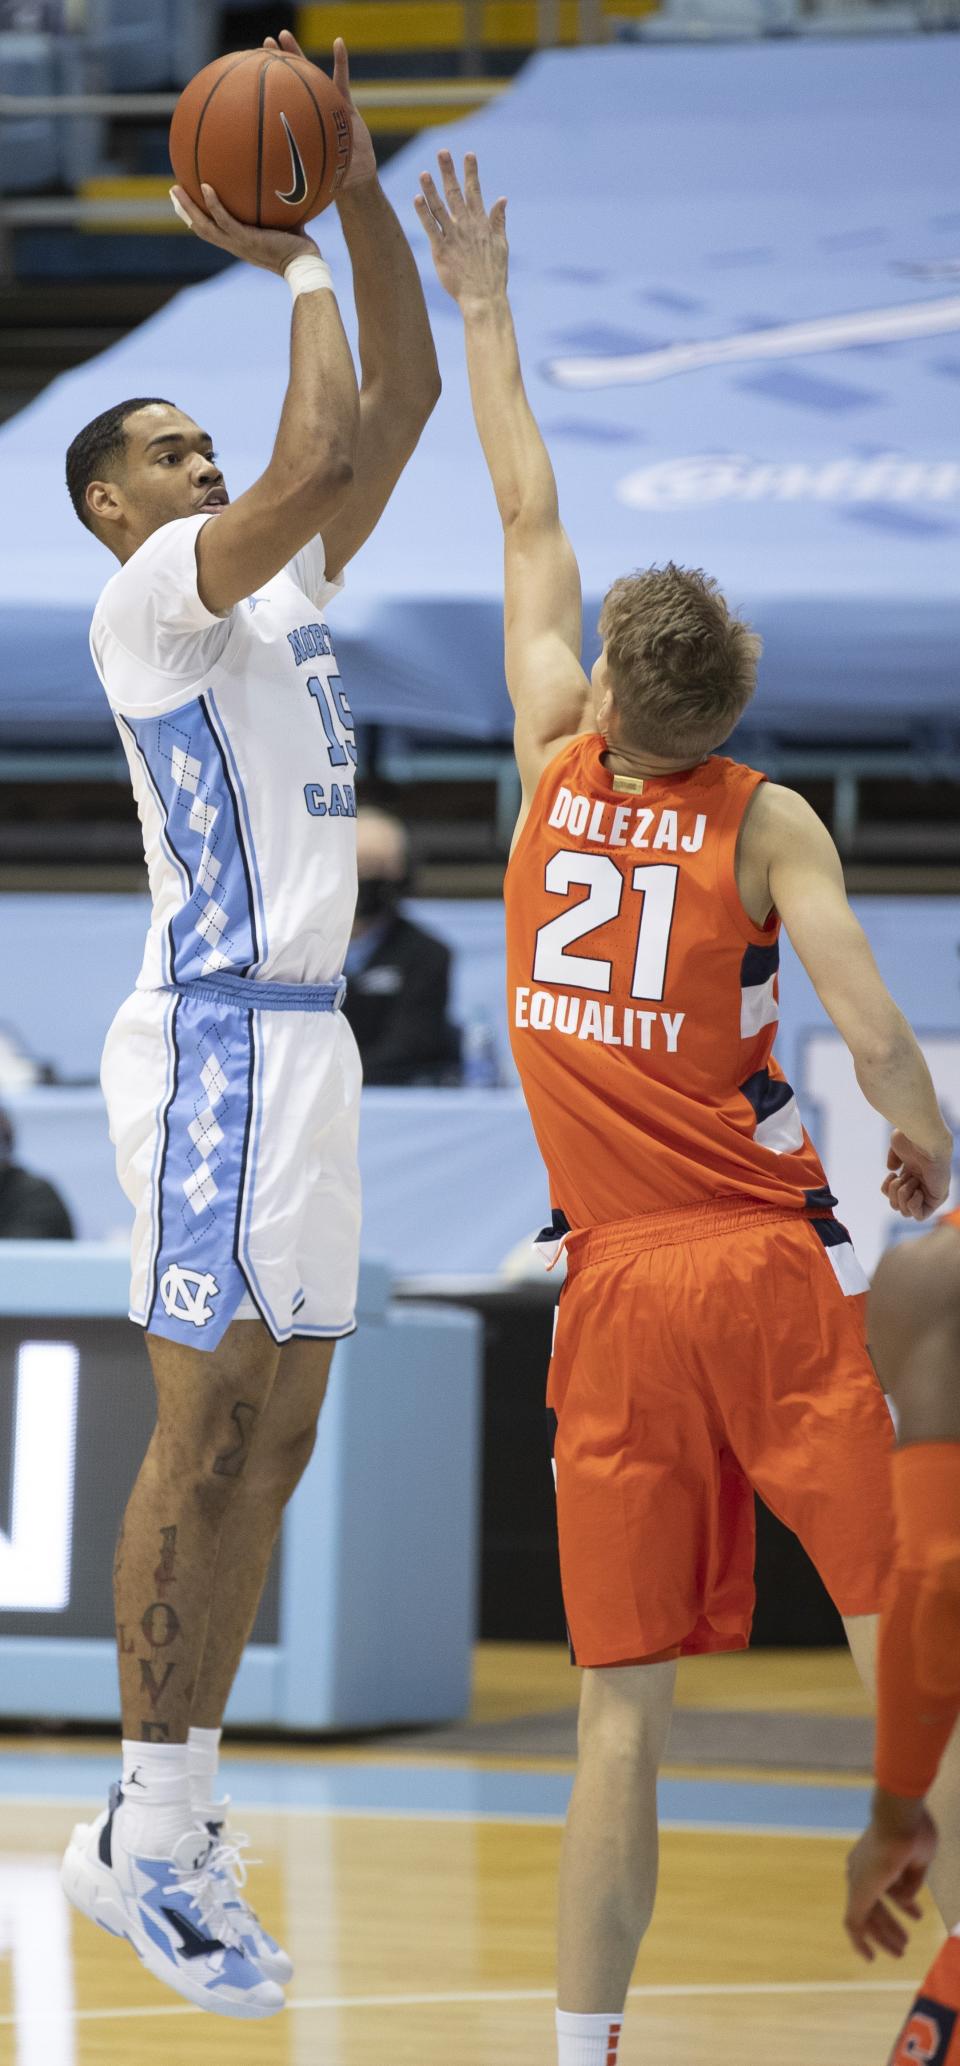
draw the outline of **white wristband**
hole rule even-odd
[[[283,270],[283,275],[290,289],[294,302],[300,294],[323,290],[334,291],[333,277],[329,265],[317,253],[307,252],[292,259]]]

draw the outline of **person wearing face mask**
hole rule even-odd
[[[451,957],[446,945],[404,916],[400,906],[411,875],[407,832],[399,820],[374,807],[362,807],[357,814],[358,897],[354,924],[345,963],[348,991],[345,1011],[360,1050],[367,1085],[395,1085],[459,1080],[461,1037],[447,1016]]]

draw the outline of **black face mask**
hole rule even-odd
[[[359,880],[356,908],[356,917],[363,922],[392,915],[396,909],[402,894],[402,884],[393,879],[376,876],[369,876]]]

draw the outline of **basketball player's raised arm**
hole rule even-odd
[[[280,571],[318,533],[324,534],[354,479],[359,413],[356,372],[336,301],[314,242],[302,233],[258,229],[232,219],[210,187],[203,187],[207,213],[198,209],[179,186],[172,191],[178,211],[200,237],[237,258],[283,275],[293,262],[315,261],[298,291],[295,277],[288,385],[272,455],[260,479],[200,530],[197,541],[198,590],[203,603],[213,613],[224,614]]]
[[[336,204],[351,262],[358,321],[361,371],[359,429],[352,483],[332,518],[322,526],[327,578],[338,575],[374,529],[441,393],[438,363],[417,265],[396,215],[379,184],[375,152],[368,129],[351,100],[348,53],[341,37],[334,45],[334,81],[351,111],[353,150],[349,176]],[[280,48],[302,57],[304,53],[290,32],[282,31]]]
[[[428,235],[439,279],[462,311],[474,416],[505,533],[505,658],[507,685],[516,711],[516,752],[525,794],[530,796],[546,763],[563,741],[592,723],[589,681],[581,665],[582,607],[579,568],[560,518],[556,481],[551,461],[525,392],[515,330],[507,292],[508,250],[505,229],[505,201],[497,201],[488,216],[482,199],[475,157],[466,156],[463,189],[457,180],[450,153],[439,157],[445,200],[430,175],[422,175],[416,212]]]
[[[950,1185],[952,1137],[943,1119],[927,1065],[913,1032],[880,976],[867,937],[848,903],[839,855],[830,835],[807,802],[789,789],[765,783],[758,792],[743,834],[743,867],[748,873],[761,866],[772,903],[825,1008],[849,1050],[863,1095],[894,1129],[884,1190],[893,1209],[907,1217],[923,1221],[945,1201]]]

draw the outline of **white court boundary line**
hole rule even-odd
[[[761,1997],[909,1993],[919,1987],[920,1977],[911,1979],[879,1980],[732,1983],[658,1984],[636,1986],[629,1989],[629,1998],[642,2000]],[[289,2000],[286,2007],[292,2012],[332,2012],[373,2009],[514,2004],[556,2001],[556,1988],[551,1989],[442,1991],[432,1993],[302,1997]],[[81,2023],[203,2016],[208,2012],[188,2004],[75,2010],[71,2021]],[[0,2014],[0,2026],[31,2027],[57,2020],[51,2013]]]

